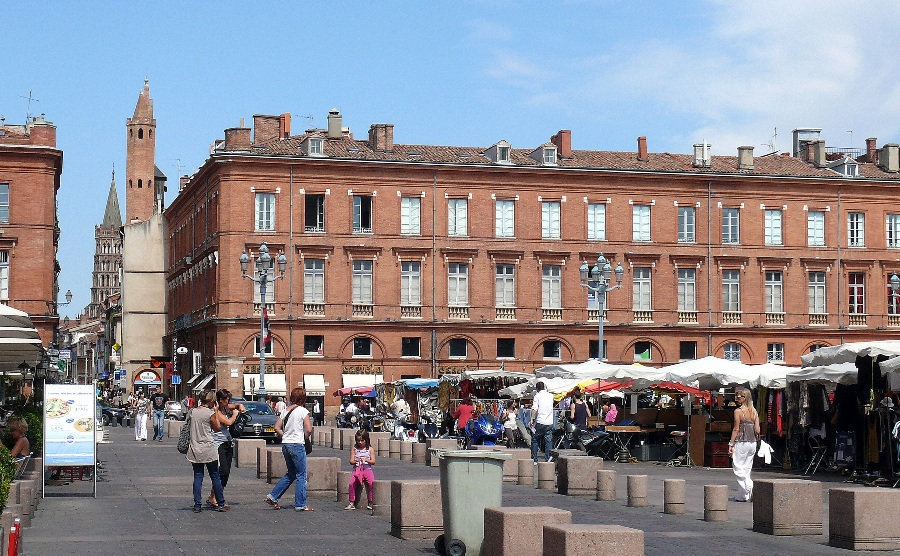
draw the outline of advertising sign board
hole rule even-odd
[[[97,411],[93,385],[55,384],[46,384],[44,388],[44,466],[94,466],[96,459],[95,437],[96,415]]]

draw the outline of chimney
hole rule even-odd
[[[290,137],[291,127],[291,113],[284,113],[279,117],[280,123],[280,130],[279,128],[280,137],[283,139]]]
[[[327,139],[340,139],[342,136],[342,118],[341,114],[337,108],[334,108],[329,111],[327,118]]]
[[[877,163],[878,161],[877,138],[866,138],[866,161],[870,163]]]
[[[753,146],[740,146],[738,149],[738,170],[753,170],[754,168]]]
[[[224,151],[249,151],[251,144],[251,129],[244,127],[240,127],[236,128],[229,128],[225,130],[225,140]]]
[[[885,172],[895,173],[900,172],[900,145],[892,143],[890,143],[883,146],[880,151],[878,166]]]
[[[818,140],[810,142],[809,147],[811,151],[811,155],[810,160],[813,165],[818,168],[824,168],[826,164],[825,140]]]
[[[33,145],[39,146],[56,147],[56,135],[57,129],[55,125],[42,118],[38,119],[36,118],[29,128],[29,142]]]
[[[369,131],[369,137],[368,142],[371,149],[375,151],[385,151],[389,152],[393,150],[393,124],[371,124]]]
[[[179,192],[183,191],[187,186],[190,180],[190,176],[188,175],[184,175],[180,177],[179,186]]]
[[[699,168],[707,168],[711,166],[711,160],[710,151],[711,145],[705,142],[693,145],[693,157],[692,166]]]
[[[560,130],[556,135],[552,136],[551,141],[557,148],[558,156],[562,158],[572,158],[571,134],[571,130]]]
[[[253,119],[253,144],[256,145],[266,143],[275,140],[279,138],[279,129],[280,125],[279,116],[254,114]]]
[[[648,161],[649,159],[647,145],[647,140],[646,136],[641,136],[637,138],[638,148],[638,155],[637,157],[639,161]]]

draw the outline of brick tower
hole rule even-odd
[[[144,87],[138,98],[133,117],[127,120],[126,189],[126,224],[146,221],[155,213],[161,211],[159,207],[162,203],[162,194],[164,190],[165,177],[155,167],[155,139],[156,121],[153,115],[153,102],[150,97],[149,82],[145,79]]]

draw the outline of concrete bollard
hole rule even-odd
[[[408,462],[412,462],[413,443],[402,441],[400,447],[400,461]]]
[[[391,480],[377,480],[374,482],[373,503],[373,515],[382,516],[391,516]]]
[[[263,439],[251,439],[237,438],[234,443],[235,459],[236,457],[235,466],[239,468],[244,468],[257,467],[258,448],[261,447],[265,448],[267,442]]]
[[[333,449],[341,449],[341,429],[336,428],[332,427],[331,432],[329,446]]]
[[[530,459],[517,459],[517,472],[518,470],[517,484],[524,486],[534,486],[534,477],[535,469],[534,462]]]
[[[820,482],[794,479],[783,479],[781,480],[759,480],[754,483],[752,500],[753,514],[753,531],[773,535],[822,535],[824,510],[822,485]]]
[[[900,550],[900,536],[898,536],[897,517],[900,513],[900,493],[896,488],[829,488],[829,510],[828,545],[851,550]]]
[[[616,472],[613,470],[597,470],[597,482],[596,499],[599,501],[616,501]]]
[[[391,439],[389,442],[389,457],[393,459],[400,459],[401,445],[404,443],[400,440]]]
[[[645,552],[644,532],[641,530],[615,525],[573,524],[564,525],[560,524],[548,524],[543,526],[543,556],[552,556],[589,555],[596,556],[643,556]]]
[[[704,485],[704,521],[717,522],[727,521],[728,486],[724,485]]]
[[[349,485],[352,473],[348,471],[337,471],[336,485],[337,489],[336,494],[336,498],[337,502],[349,502]]]
[[[392,435],[388,432],[370,432],[369,435],[370,441],[370,445],[372,449],[377,450],[379,445],[379,440],[384,439],[389,440]],[[389,451],[384,454],[384,457],[389,457]],[[386,449],[388,449],[387,446],[386,444]]]
[[[389,457],[390,449],[390,439],[382,438],[377,438],[377,457]]]
[[[333,457],[307,457],[307,494],[308,498],[329,499],[336,499],[337,493],[337,474],[340,469],[341,463],[341,458]]]
[[[270,484],[276,484],[288,471],[287,464],[282,451],[280,450],[270,449],[266,451],[266,481]]]
[[[488,507],[484,509],[484,540],[480,553],[485,555],[500,556],[523,556],[538,555],[543,547],[543,526],[547,524],[571,524],[572,516],[570,511],[545,506],[531,507],[506,507]]]
[[[26,527],[30,525],[30,517],[22,504],[11,504],[7,506],[5,510],[10,512],[13,518],[19,518],[22,525]]]
[[[556,466],[555,462],[538,462],[537,467],[537,488],[543,490],[555,490],[556,472]]]
[[[416,443],[412,444],[412,457],[411,462],[418,464],[425,464],[426,462],[427,449],[425,443]]]
[[[398,481],[391,481],[391,535],[403,539],[410,539],[433,538],[443,531],[442,499],[440,481],[436,480]]]
[[[355,442],[355,435],[358,429],[340,429],[340,450],[350,450],[353,446]]]
[[[597,487],[597,471],[603,469],[603,458],[581,455],[579,456],[563,456],[558,460],[557,493],[564,495],[580,495],[595,496]]]
[[[677,515],[684,514],[685,510],[686,494],[686,484],[685,480],[679,479],[666,479],[664,482],[664,513]]]
[[[627,489],[627,505],[630,507],[647,507],[647,499],[648,475],[626,475]]]
[[[428,438],[426,441],[427,456],[426,457],[426,464],[432,467],[439,467],[439,456],[441,452],[449,450],[454,450],[458,449],[458,443],[456,439],[450,438]]]

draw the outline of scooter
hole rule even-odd
[[[465,440],[466,448],[477,445],[487,445],[492,446],[497,444],[497,439],[502,431],[502,427],[493,415],[487,414],[481,414],[476,417],[474,416],[466,423],[465,430]]]

